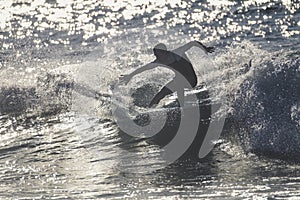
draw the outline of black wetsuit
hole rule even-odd
[[[161,64],[165,67],[169,68],[175,72],[175,78],[162,88],[159,93],[154,96],[149,105],[150,108],[153,104],[158,104],[161,99],[165,97],[165,96],[174,92],[176,91],[172,91],[168,88],[176,88],[177,92],[183,92],[185,87],[190,89],[193,88],[197,85],[197,77],[192,65],[190,61],[185,54],[181,56],[173,52],[169,51],[164,51],[164,53],[167,59],[160,59],[160,60],[156,59],[153,63]],[[186,84],[182,85],[182,80],[181,83],[179,78],[183,76],[189,84]],[[166,62],[161,60],[167,60]],[[180,82],[179,84],[176,82]]]

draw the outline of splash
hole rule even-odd
[[[299,88],[300,81],[299,76],[299,58],[294,59],[285,53],[277,52],[263,62],[259,63],[252,76],[246,78],[240,86],[232,105],[232,118],[237,129],[240,141],[245,150],[259,154],[273,157],[286,158],[294,160],[299,160],[300,144],[298,118],[298,106],[300,97]]]

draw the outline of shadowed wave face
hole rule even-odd
[[[235,119],[235,124],[240,126],[239,130],[244,148],[259,155],[263,155],[271,157],[275,157],[300,162],[300,141],[299,137],[300,129],[300,92],[299,88],[300,84],[300,73],[299,69],[300,63],[300,59],[291,57],[285,61],[280,63],[270,62],[266,64],[265,68],[258,70],[254,77],[244,82],[241,86],[241,94],[234,104],[235,111],[232,117]]]

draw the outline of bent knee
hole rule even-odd
[[[189,81],[190,84],[193,89],[197,84],[197,77],[195,77]]]

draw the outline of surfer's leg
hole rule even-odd
[[[153,107],[152,106],[159,103],[161,99],[162,99],[166,96],[174,92],[169,89],[173,83],[173,81],[172,81],[170,82],[166,85],[166,86],[161,89],[159,93],[157,93],[151,101],[149,105],[149,107]]]

